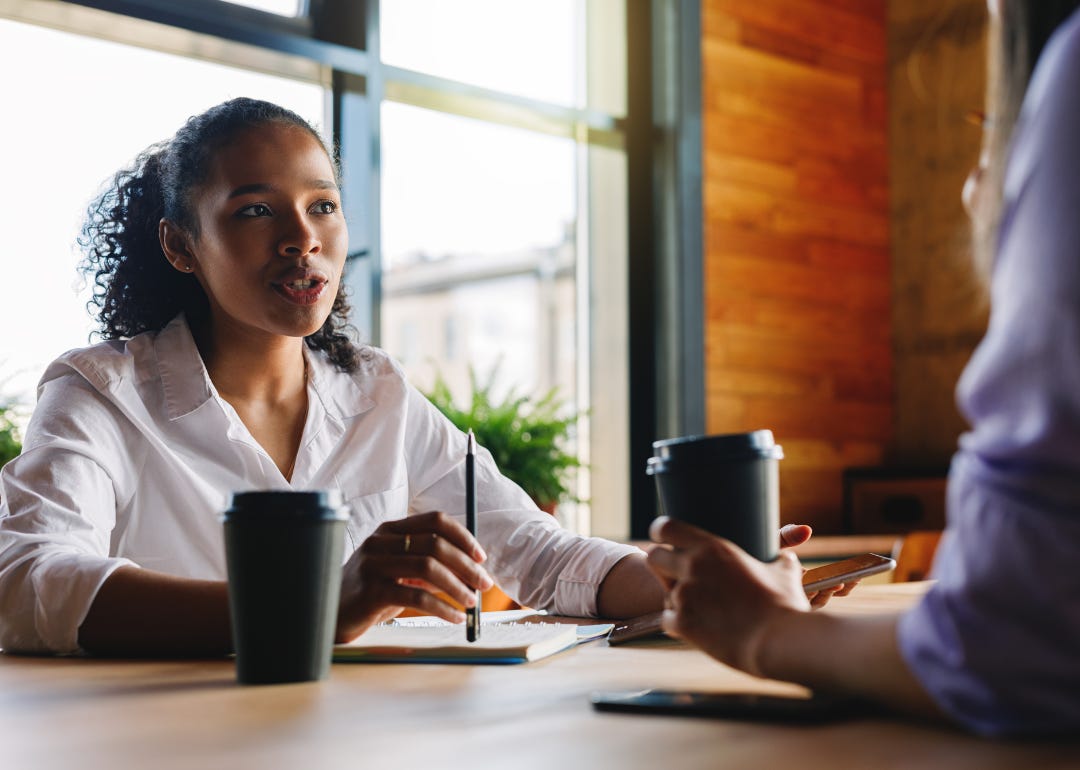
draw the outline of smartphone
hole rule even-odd
[[[807,570],[804,574],[802,582],[805,592],[810,593],[893,569],[896,561],[891,558],[872,553],[868,553]]]
[[[647,614],[616,622],[608,636],[608,645],[616,645],[645,638],[663,636],[663,631],[661,627],[662,611],[656,611]]]
[[[593,692],[590,697],[593,707],[601,711],[710,717],[792,723],[817,723],[851,717],[866,704],[847,697],[826,695],[817,693],[802,697],[739,692],[723,692],[717,693],[656,689],[633,691]]]
[[[803,577],[803,589],[809,593],[895,568],[895,561],[891,558],[872,553],[868,553],[808,570]],[[608,644],[615,645],[651,637],[658,637],[664,635],[661,626],[662,610],[617,622],[608,636]]]

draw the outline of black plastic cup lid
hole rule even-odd
[[[225,519],[243,516],[262,517],[270,516],[279,517],[294,517],[327,521],[348,519],[348,510],[343,504],[341,492],[337,489],[296,491],[290,490],[265,490],[238,492],[233,494],[230,507],[224,514]]]
[[[697,463],[718,460],[761,459],[783,459],[783,449],[775,443],[771,430],[764,429],[751,432],[734,434],[689,436],[653,441],[654,457],[650,459],[650,466],[666,463]]]

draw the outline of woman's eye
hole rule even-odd
[[[272,213],[269,207],[264,204],[252,204],[252,205],[245,207],[238,212],[239,216],[250,217],[257,217],[268,216]]]
[[[314,208],[321,214],[334,214],[338,209],[338,205],[333,201],[329,200],[325,200],[317,203]]]

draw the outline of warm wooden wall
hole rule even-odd
[[[843,467],[880,463],[893,434],[893,384],[891,347],[887,111],[886,0],[702,0],[706,247],[705,268],[707,428],[712,434],[770,427],[787,454],[781,465],[782,518],[813,523],[820,532],[840,531]]]
[[[959,198],[963,182],[978,157],[981,130],[964,119],[967,113],[982,106],[984,96],[986,0],[891,0],[889,7],[889,73],[890,177],[896,430],[887,460],[904,464],[947,464],[964,424],[955,406],[954,385],[985,328],[985,307],[970,263],[969,226]]]

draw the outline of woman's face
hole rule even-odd
[[[210,175],[195,191],[193,203],[200,230],[191,247],[190,267],[210,299],[212,334],[220,339],[223,332],[235,339],[250,339],[252,335],[303,337],[318,331],[330,313],[338,289],[347,251],[347,231],[332,165],[322,145],[304,129],[276,122],[244,130],[215,154]]]

